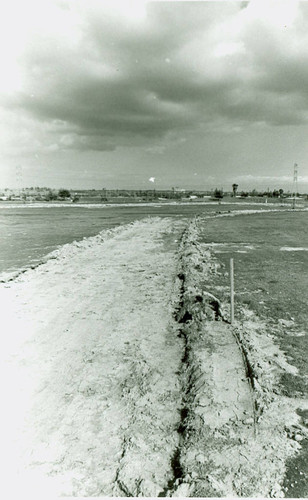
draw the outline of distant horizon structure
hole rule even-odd
[[[294,163],[293,184],[293,209],[295,208],[296,202],[296,198],[298,191],[298,164],[296,163]]]

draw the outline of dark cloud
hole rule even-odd
[[[76,10],[70,11],[70,3],[58,0],[57,5],[68,16],[76,16],[77,20],[71,33],[66,34],[55,30],[48,33],[33,33],[20,61],[24,78],[23,89],[7,98],[7,107],[25,112],[48,129],[48,124],[54,123],[53,138],[59,149],[96,150],[112,150],[120,145],[148,144],[161,138],[206,124],[211,125],[217,120],[241,124],[260,122],[275,126],[306,123],[308,115],[308,77],[307,8],[301,7],[301,16],[295,19],[288,31],[269,18],[250,14],[255,3],[221,2],[154,3],[147,6],[147,18],[137,21],[129,20],[90,2],[88,8],[78,1]],[[45,135],[42,141],[48,141]]]

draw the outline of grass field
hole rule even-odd
[[[202,242],[208,244],[218,262],[220,271],[213,280],[213,293],[225,303],[229,301],[229,268],[230,258],[234,258],[235,300],[235,321],[243,321],[247,310],[254,313],[266,327],[280,348],[284,352],[289,363],[298,369],[297,375],[286,373],[281,377],[278,390],[286,397],[304,399],[308,398],[308,338],[307,334],[308,316],[307,306],[308,298],[307,288],[308,280],[308,253],[307,212],[285,211],[286,212],[228,216],[218,216],[212,219],[200,219],[199,224],[202,228]],[[290,463],[285,482],[289,496],[297,497],[308,496],[308,477],[302,473],[295,479],[296,471],[301,469],[307,457],[307,443],[303,443],[302,452]],[[299,414],[307,425],[307,411],[299,408]]]

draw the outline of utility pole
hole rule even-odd
[[[296,197],[298,190],[298,166],[295,162],[294,166],[293,183],[293,207],[291,208],[295,209],[296,203]]]

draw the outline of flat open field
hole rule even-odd
[[[230,258],[234,258],[235,290],[235,313],[236,323],[247,326],[252,312],[256,326],[262,331],[266,330],[272,335],[275,342],[284,353],[289,363],[296,368],[296,372],[286,372],[282,374],[275,390],[291,398],[299,398],[298,413],[307,424],[308,412],[305,405],[308,395],[308,337],[307,333],[308,321],[308,247],[307,212],[290,212],[216,217],[211,219],[200,219],[198,226],[201,230],[200,240],[208,247],[221,267],[218,275],[213,276],[209,289],[224,302],[228,302],[229,292],[229,274]],[[288,491],[288,495],[293,497],[308,496],[307,474],[304,473],[308,447],[306,440],[303,444],[303,449],[296,459],[290,461],[288,473],[284,484]],[[297,471],[297,465],[302,474]]]
[[[21,268],[30,267],[39,263],[45,255],[62,245],[93,236],[102,230],[130,223],[135,220],[156,216],[165,217],[189,218],[201,213],[212,213],[237,209],[259,207],[266,211],[274,207],[269,204],[251,204],[243,202],[223,203],[219,206],[218,202],[192,203],[147,203],[118,206],[98,204],[87,204],[83,205],[71,204],[64,205],[43,203],[19,204],[0,203],[0,230],[1,234],[0,247],[0,273],[15,271]],[[274,208],[282,209],[278,203]]]
[[[291,396],[294,391],[307,396],[308,386],[306,377],[308,373],[307,355],[308,351],[308,337],[305,333],[308,325],[307,303],[308,299],[308,251],[307,212],[285,212],[283,213],[273,213],[217,217],[206,220],[198,225],[201,229],[200,241],[205,242],[225,271],[219,274],[213,282],[213,288],[224,302],[229,294],[229,268],[230,258],[234,258],[235,276],[235,316],[239,321],[244,317],[246,308],[252,311],[262,320],[266,320],[277,336],[277,340],[291,361],[299,370],[299,376],[293,379],[297,381],[297,387],[290,381],[294,378],[287,377],[283,379],[284,391]]]
[[[307,212],[287,211],[256,213],[200,212],[196,217],[151,217],[103,231],[98,235],[59,248],[42,264],[0,284],[0,299],[3,306],[2,321],[5,326],[6,342],[1,354],[4,380],[3,447],[7,452],[3,488],[7,494],[28,497],[46,494],[73,496],[218,497],[308,497],[306,464],[308,431],[307,356],[307,238],[305,234]],[[235,258],[235,322],[230,326],[229,289],[229,257]]]

